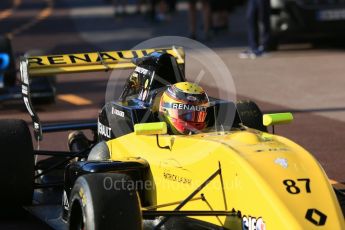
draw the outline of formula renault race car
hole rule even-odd
[[[21,89],[21,85],[17,83],[17,74],[15,60],[13,53],[11,42],[9,38],[4,36],[0,36],[0,102],[12,100],[17,100],[22,98]],[[38,104],[41,103],[51,103],[55,102],[56,92],[55,77],[50,76],[49,78],[43,76],[31,80],[31,94],[33,102]],[[25,53],[25,57],[33,54],[37,54],[38,51]]]
[[[21,205],[56,229],[229,229],[234,230],[321,229],[338,230],[345,229],[344,217],[339,203],[344,199],[343,191],[333,189],[324,171],[312,155],[292,141],[267,131],[267,127],[292,121],[292,115],[288,113],[263,115],[255,103],[247,101],[234,102],[210,97],[207,112],[208,128],[203,132],[186,135],[172,135],[166,123],[158,118],[156,105],[162,92],[171,84],[186,81],[184,74],[184,53],[182,48],[173,47],[166,49],[156,49],[91,53],[23,58],[20,64],[21,70],[23,99],[33,122],[35,139],[41,141],[44,132],[90,129],[95,133],[95,139],[87,142],[78,142],[78,131],[70,141],[72,152],[33,150],[31,134],[25,122],[16,120],[0,121],[0,142],[2,146],[11,146],[2,157],[4,163],[0,169],[2,202],[1,215],[15,213]],[[94,123],[73,123],[43,126],[31,103],[29,77],[52,74],[92,71],[105,71],[120,68],[134,68],[123,87],[121,98],[106,103],[99,114],[98,121]],[[38,160],[49,154],[51,158]]]

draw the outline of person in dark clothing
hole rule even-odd
[[[240,56],[242,58],[254,58],[262,55],[268,51],[271,37],[270,22],[270,0],[248,0],[247,12],[246,17],[248,25],[248,37],[249,49],[241,53]],[[262,34],[260,31],[259,24],[263,25],[262,26]]]
[[[212,23],[212,29],[216,35],[217,34],[228,30],[228,26],[229,14],[233,6],[233,1],[231,0],[210,0],[210,4],[211,10],[212,20],[211,25]]]
[[[211,37],[210,31],[211,17],[210,7],[209,0],[200,0],[202,4],[203,24],[204,35],[203,40],[209,40]],[[189,22],[190,38],[195,39],[196,39],[196,35],[197,13],[197,4],[198,0],[189,0]]]

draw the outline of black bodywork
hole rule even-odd
[[[100,113],[98,123],[98,136],[99,140],[108,140],[114,138],[133,132],[135,123],[153,122],[158,120],[157,114],[153,107],[156,102],[157,95],[163,92],[167,85],[176,84],[174,83],[185,81],[183,70],[183,66],[178,66],[174,58],[170,55],[166,53],[154,53],[149,56],[139,59],[132,60],[137,66],[128,79],[119,100],[109,102],[103,107]]]

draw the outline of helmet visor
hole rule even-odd
[[[207,114],[207,108],[206,106],[177,103],[164,103],[163,107],[168,111],[170,117],[176,119],[181,120],[187,122],[204,122]]]
[[[204,122],[207,114],[206,111],[198,111],[186,110],[170,109],[169,112],[169,116],[172,118],[185,121],[186,122]]]

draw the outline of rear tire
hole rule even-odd
[[[236,104],[239,115],[243,125],[244,125],[250,128],[256,129],[260,131],[267,132],[267,128],[263,124],[263,114],[262,112],[255,102],[247,100],[242,100],[244,101],[238,101]]]
[[[0,217],[7,217],[17,215],[22,210],[22,206],[31,205],[32,201],[33,193],[34,169],[34,163],[33,146],[30,132],[26,123],[22,120],[0,120],[0,145],[3,150],[3,154],[1,154],[1,158],[2,164],[0,168],[0,185],[1,183],[0,196],[2,199],[0,213]]]
[[[104,230],[129,229],[133,230],[142,228],[142,223],[139,199],[136,190],[121,189],[121,185],[131,181],[129,177],[123,174],[105,173],[100,174],[90,174],[79,177],[75,183],[71,193],[69,212],[69,229],[72,230],[82,229],[91,230]],[[119,189],[113,186],[118,182]]]
[[[334,189],[336,195],[340,206],[344,217],[345,217],[345,192],[342,190]]]

